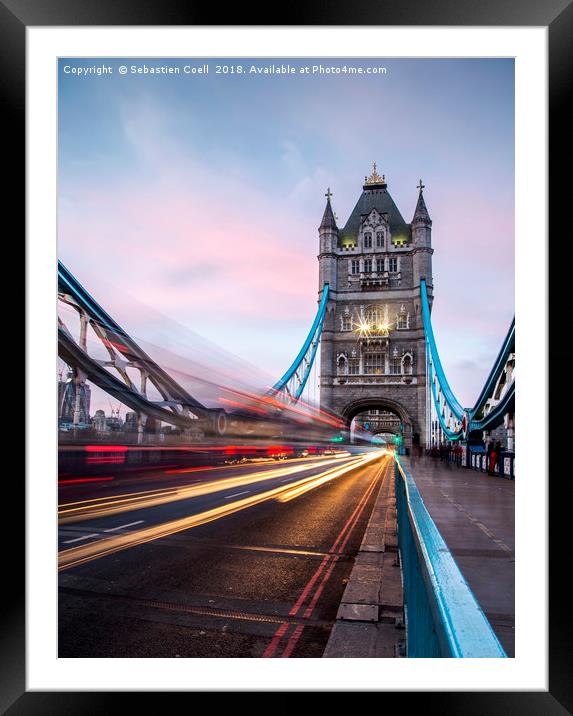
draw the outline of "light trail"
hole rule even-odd
[[[277,498],[284,492],[308,483],[315,483],[318,478],[334,479],[380,458],[385,453],[378,451],[360,457],[341,467],[333,468],[317,476],[303,478],[292,485],[280,486],[264,492],[213,508],[204,512],[145,528],[103,539],[87,544],[64,550],[59,553],[59,571],[65,570],[108,555],[208,523],[269,500]]]
[[[65,524],[132,511],[215,493],[233,488],[242,487],[264,481],[313,469],[316,465],[304,463],[292,465],[262,472],[256,472],[220,480],[186,486],[180,486],[133,493],[126,493],[105,498],[92,498],[88,500],[72,503],[68,503],[61,506],[58,513],[60,524]],[[324,466],[339,462],[349,458],[343,456],[321,461],[320,466]],[[351,459],[351,461],[361,460],[361,456]]]

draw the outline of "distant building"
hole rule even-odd
[[[124,429],[125,432],[137,432],[138,426],[137,413],[132,411],[131,412],[127,412],[125,416]]]
[[[112,409],[111,416],[106,418],[106,422],[107,428],[109,432],[119,432],[123,430],[123,422],[119,416],[119,407],[116,411]]]
[[[401,425],[400,420],[393,412],[379,409],[372,409],[359,415],[355,419],[355,425],[360,426],[374,434],[378,433],[397,434],[401,433]]]
[[[90,421],[90,410],[91,390],[89,385],[85,382],[79,383],[79,405],[76,400],[78,384],[71,370],[70,370],[65,380],[61,378],[58,383],[58,418],[60,426],[68,426],[89,427]]]
[[[91,421],[92,427],[96,432],[107,432],[107,426],[106,417],[104,411],[100,409],[96,411]]]

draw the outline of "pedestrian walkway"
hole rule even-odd
[[[403,464],[410,470],[427,508],[508,656],[514,656],[515,650],[514,630],[515,608],[514,499],[515,481],[491,476],[428,457],[418,458],[401,458]]]

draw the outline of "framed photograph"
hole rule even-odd
[[[308,9],[292,24],[218,25],[169,3],[150,6],[143,20],[135,4],[52,7],[3,1],[1,7],[7,114],[26,149],[27,435],[25,592],[5,611],[2,706],[9,713],[109,710],[111,692],[343,691],[421,692],[444,713],[564,713],[573,706],[568,677],[567,634],[553,591],[549,611],[548,551],[565,538],[559,518],[549,516],[549,378],[557,369],[548,356],[549,305],[548,168],[566,165],[569,134],[561,108],[571,67],[572,7],[473,6],[378,9]],[[567,187],[552,182],[555,207]]]

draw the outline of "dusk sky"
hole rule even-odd
[[[118,75],[118,65],[202,65],[204,60],[105,60],[116,71],[110,76],[65,74],[63,67],[92,67],[94,60],[59,60],[59,257],[99,302],[133,334],[154,342],[162,315],[258,367],[277,380],[297,354],[316,313],[318,281],[318,230],[329,186],[339,225],[344,225],[376,160],[379,172],[385,174],[390,193],[407,222],[412,220],[420,177],[426,186],[425,199],[432,221],[434,292],[433,323],[442,360],[453,390],[464,406],[472,406],[497,354],[514,312],[514,60],[322,60],[324,65],[386,66],[387,75],[215,75],[213,58],[207,75]],[[243,65],[289,64],[296,68],[318,60],[242,60]]]

